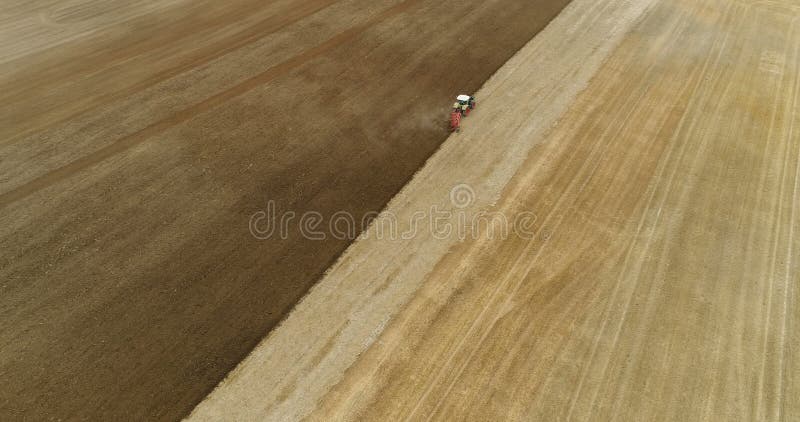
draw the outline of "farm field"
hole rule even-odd
[[[800,419],[800,310],[796,293],[800,279],[800,213],[800,149],[798,96],[800,56],[799,9],[792,1],[658,0],[574,0],[555,20],[491,78],[478,94],[480,105],[463,132],[450,138],[385,210],[384,216],[397,216],[402,229],[414,229],[412,215],[433,205],[448,211],[453,224],[488,210],[490,223],[466,228],[477,236],[436,236],[424,229],[405,239],[381,239],[374,225],[367,236],[354,243],[294,310],[193,413],[191,419],[348,420],[741,420],[791,421]],[[523,214],[533,215],[533,230],[499,237],[497,229]]]
[[[800,420],[800,308],[796,293],[800,278],[800,106],[800,7],[790,0],[464,0],[456,4],[426,0],[187,1],[13,0],[0,5],[0,419],[5,420],[607,420]],[[298,223],[271,237],[255,217],[320,214],[323,225],[342,213],[358,221],[381,212],[362,235],[313,237]],[[474,93],[479,102],[459,133],[448,134],[446,117],[456,94]]]
[[[568,0],[465,0],[454,4],[430,0],[255,0],[11,1],[0,4],[0,375],[0,420],[174,420],[186,416],[286,314],[349,245],[350,239],[308,240],[294,230],[284,239],[257,240],[248,229],[251,217],[274,201],[278,213],[314,211],[327,215],[344,210],[358,217],[381,210],[447,137],[445,117],[455,92],[475,90],[568,4]]]

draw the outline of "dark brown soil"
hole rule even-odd
[[[309,241],[293,230],[289,239],[256,240],[249,232],[250,217],[274,199],[281,211],[317,211],[327,216],[346,210],[357,218],[383,207],[445,139],[447,111],[455,94],[473,91],[559,12],[568,0],[464,0],[452,3],[433,0],[378,1],[286,0],[265,4],[254,0],[180,2],[155,12],[126,18],[56,45],[36,49],[0,64],[0,352],[0,420],[84,419],[173,420],[185,416],[285,315],[347,246],[350,240]],[[40,11],[16,0],[7,9],[22,19]]]

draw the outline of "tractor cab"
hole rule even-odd
[[[470,109],[474,109],[474,107],[475,101],[473,97],[469,95],[462,94],[462,95],[457,96],[457,102],[462,106],[466,106],[470,108]]]
[[[457,100],[453,107],[455,111],[456,110],[460,111],[463,115],[468,115],[471,110],[475,108],[475,98],[469,95],[462,94],[462,95],[457,96]]]
[[[456,103],[452,105],[454,109],[458,109],[465,114],[469,114],[470,110],[475,109],[475,98],[469,95],[462,94],[456,97]]]

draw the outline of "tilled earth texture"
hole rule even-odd
[[[569,0],[279,0],[275,1],[145,0],[118,2],[95,0],[11,0],[0,3],[0,402],[0,419],[174,420],[185,416],[284,316],[349,245],[349,239],[307,240],[292,228],[287,239],[256,240],[249,231],[250,217],[274,199],[277,213],[316,211],[328,216],[343,210],[357,217],[382,209],[447,137],[444,120],[453,95],[476,89],[559,13]]]

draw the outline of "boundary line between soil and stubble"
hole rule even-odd
[[[308,415],[365,350],[378,340],[384,328],[418,290],[427,276],[456,242],[457,238],[439,239],[428,233],[420,233],[411,239],[385,240],[373,235],[376,228],[372,226],[362,238],[354,242],[286,318],[189,416],[189,420],[298,420]],[[496,201],[535,145],[541,142],[633,26],[656,0],[574,0],[550,24],[524,47],[491,78],[477,94],[481,106],[469,119],[462,133],[449,137],[402,191],[389,204],[383,214],[391,213],[400,224],[410,221],[417,210],[435,206],[443,210],[453,209],[449,199],[450,188],[463,184],[471,186],[477,194],[471,209],[486,210]]]

